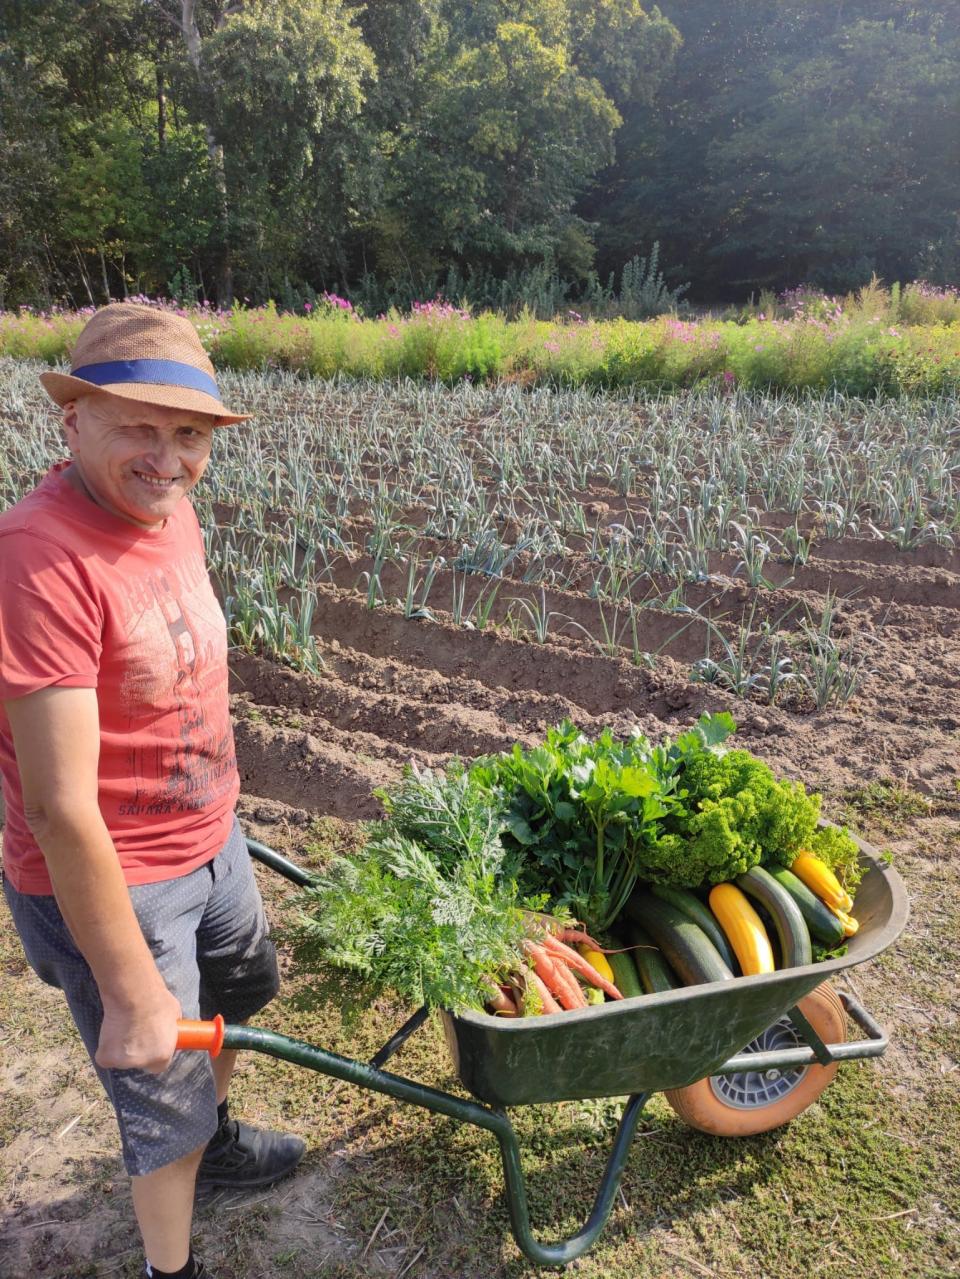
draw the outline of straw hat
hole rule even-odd
[[[46,371],[39,379],[51,398],[60,406],[95,391],[154,405],[183,409],[215,416],[219,427],[244,421],[253,415],[232,413],[221,402],[212,365],[191,322],[186,318],[152,306],[114,302],[96,312],[81,331],[73,351],[70,375]]]

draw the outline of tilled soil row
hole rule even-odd
[[[320,813],[361,820],[379,812],[370,791],[396,777],[407,761],[432,768],[455,756],[468,758],[539,740],[548,726],[568,717],[590,734],[608,725],[620,736],[635,728],[654,739],[690,723],[703,711],[731,710],[745,739],[781,773],[824,787],[890,776],[931,794],[953,766],[959,725],[960,659],[958,601],[934,593],[927,607],[880,601],[854,594],[839,604],[835,634],[858,640],[868,653],[869,678],[851,703],[811,715],[809,706],[762,705],[690,680],[690,658],[704,654],[697,642],[683,662],[659,655],[651,669],[599,651],[598,645],[555,633],[541,645],[489,628],[479,631],[457,626],[441,612],[426,620],[409,620],[397,608],[369,608],[356,592],[324,584],[319,590],[314,626],[327,669],[315,678],[257,657],[237,654],[231,663],[238,753],[246,793]],[[743,583],[730,581],[720,590],[717,610],[728,626],[755,602],[754,627],[773,622],[790,610],[816,617],[825,597],[793,587],[752,593]],[[683,624],[681,615],[656,614],[662,623]],[[940,577],[946,570],[907,569]],[[688,591],[718,590],[715,582]]]

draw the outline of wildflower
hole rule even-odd
[[[308,301],[304,303],[304,308],[308,313],[312,311],[313,307],[311,302]]]
[[[724,370],[723,375],[723,379],[725,386],[730,387],[735,381],[735,374],[729,370]]]

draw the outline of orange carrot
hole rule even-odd
[[[619,990],[600,974],[578,953],[555,938],[549,936],[544,938],[543,945],[550,955],[566,964],[570,968],[579,973],[592,985],[602,990],[613,999],[618,1000],[623,998]]]
[[[563,1008],[568,1010],[585,1006],[585,1000],[579,990],[576,981],[563,965],[555,962],[543,945],[526,941],[524,948],[533,960],[535,974],[541,979]]]
[[[587,1006],[585,995],[576,978],[563,961],[551,955],[547,950],[548,957],[555,966],[556,981],[559,992],[557,996],[564,1008],[571,1009],[583,1008]]]
[[[513,1001],[508,990],[500,986],[496,986],[491,982],[484,982],[489,994],[485,1006],[494,1013],[504,1015],[516,1015],[516,1006]]]
[[[569,945],[582,944],[601,953],[608,953],[606,949],[599,944],[586,932],[575,929],[563,929],[554,935],[558,940]]]
[[[558,1013],[562,1011],[560,1004],[556,1001],[546,985],[536,972],[531,972],[530,978],[541,1000],[541,1008],[542,1014]]]

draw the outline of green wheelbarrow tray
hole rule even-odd
[[[862,863],[868,867],[856,895],[855,913],[860,926],[841,958],[760,975],[682,988],[530,1019],[502,1019],[481,1013],[443,1014],[446,1037],[461,1082],[473,1095],[493,1105],[510,1106],[675,1089],[715,1074],[745,1069],[741,1062],[723,1069],[730,1056],[752,1042],[830,976],[876,956],[898,936],[907,921],[908,907],[905,890],[897,873],[881,864],[877,851],[857,839]],[[797,1060],[785,1063],[780,1049],[776,1067],[881,1054],[887,1043],[869,1033],[872,1042],[839,1045],[829,1058],[804,1034],[811,1049],[795,1049]],[[750,1070],[764,1069],[764,1059],[754,1054]],[[847,1012],[857,1012],[848,996]]]
[[[251,1049],[490,1131],[499,1142],[512,1230],[519,1248],[535,1265],[559,1267],[576,1259],[592,1246],[609,1217],[643,1107],[651,1092],[679,1088],[709,1076],[782,1070],[881,1055],[888,1044],[884,1031],[850,993],[838,992],[849,1017],[865,1032],[865,1039],[826,1045],[795,1004],[832,975],[876,956],[898,936],[907,921],[908,903],[901,879],[867,843],[857,840],[866,872],[856,894],[855,913],[860,925],[844,957],[814,965],[618,1001],[578,1011],[513,1021],[477,1013],[441,1014],[459,1080],[479,1101],[461,1097],[384,1070],[383,1065],[428,1018],[426,1007],[415,1013],[368,1062],[361,1062],[272,1031],[213,1023],[182,1023],[180,1048]],[[532,1233],[518,1139],[505,1107],[587,1097],[628,1095],[592,1210],[582,1228],[568,1239],[542,1243]],[[298,884],[310,883],[310,874],[255,840],[246,841],[252,856]],[[791,1046],[758,1051],[752,1042],[786,1015],[794,1029]]]

